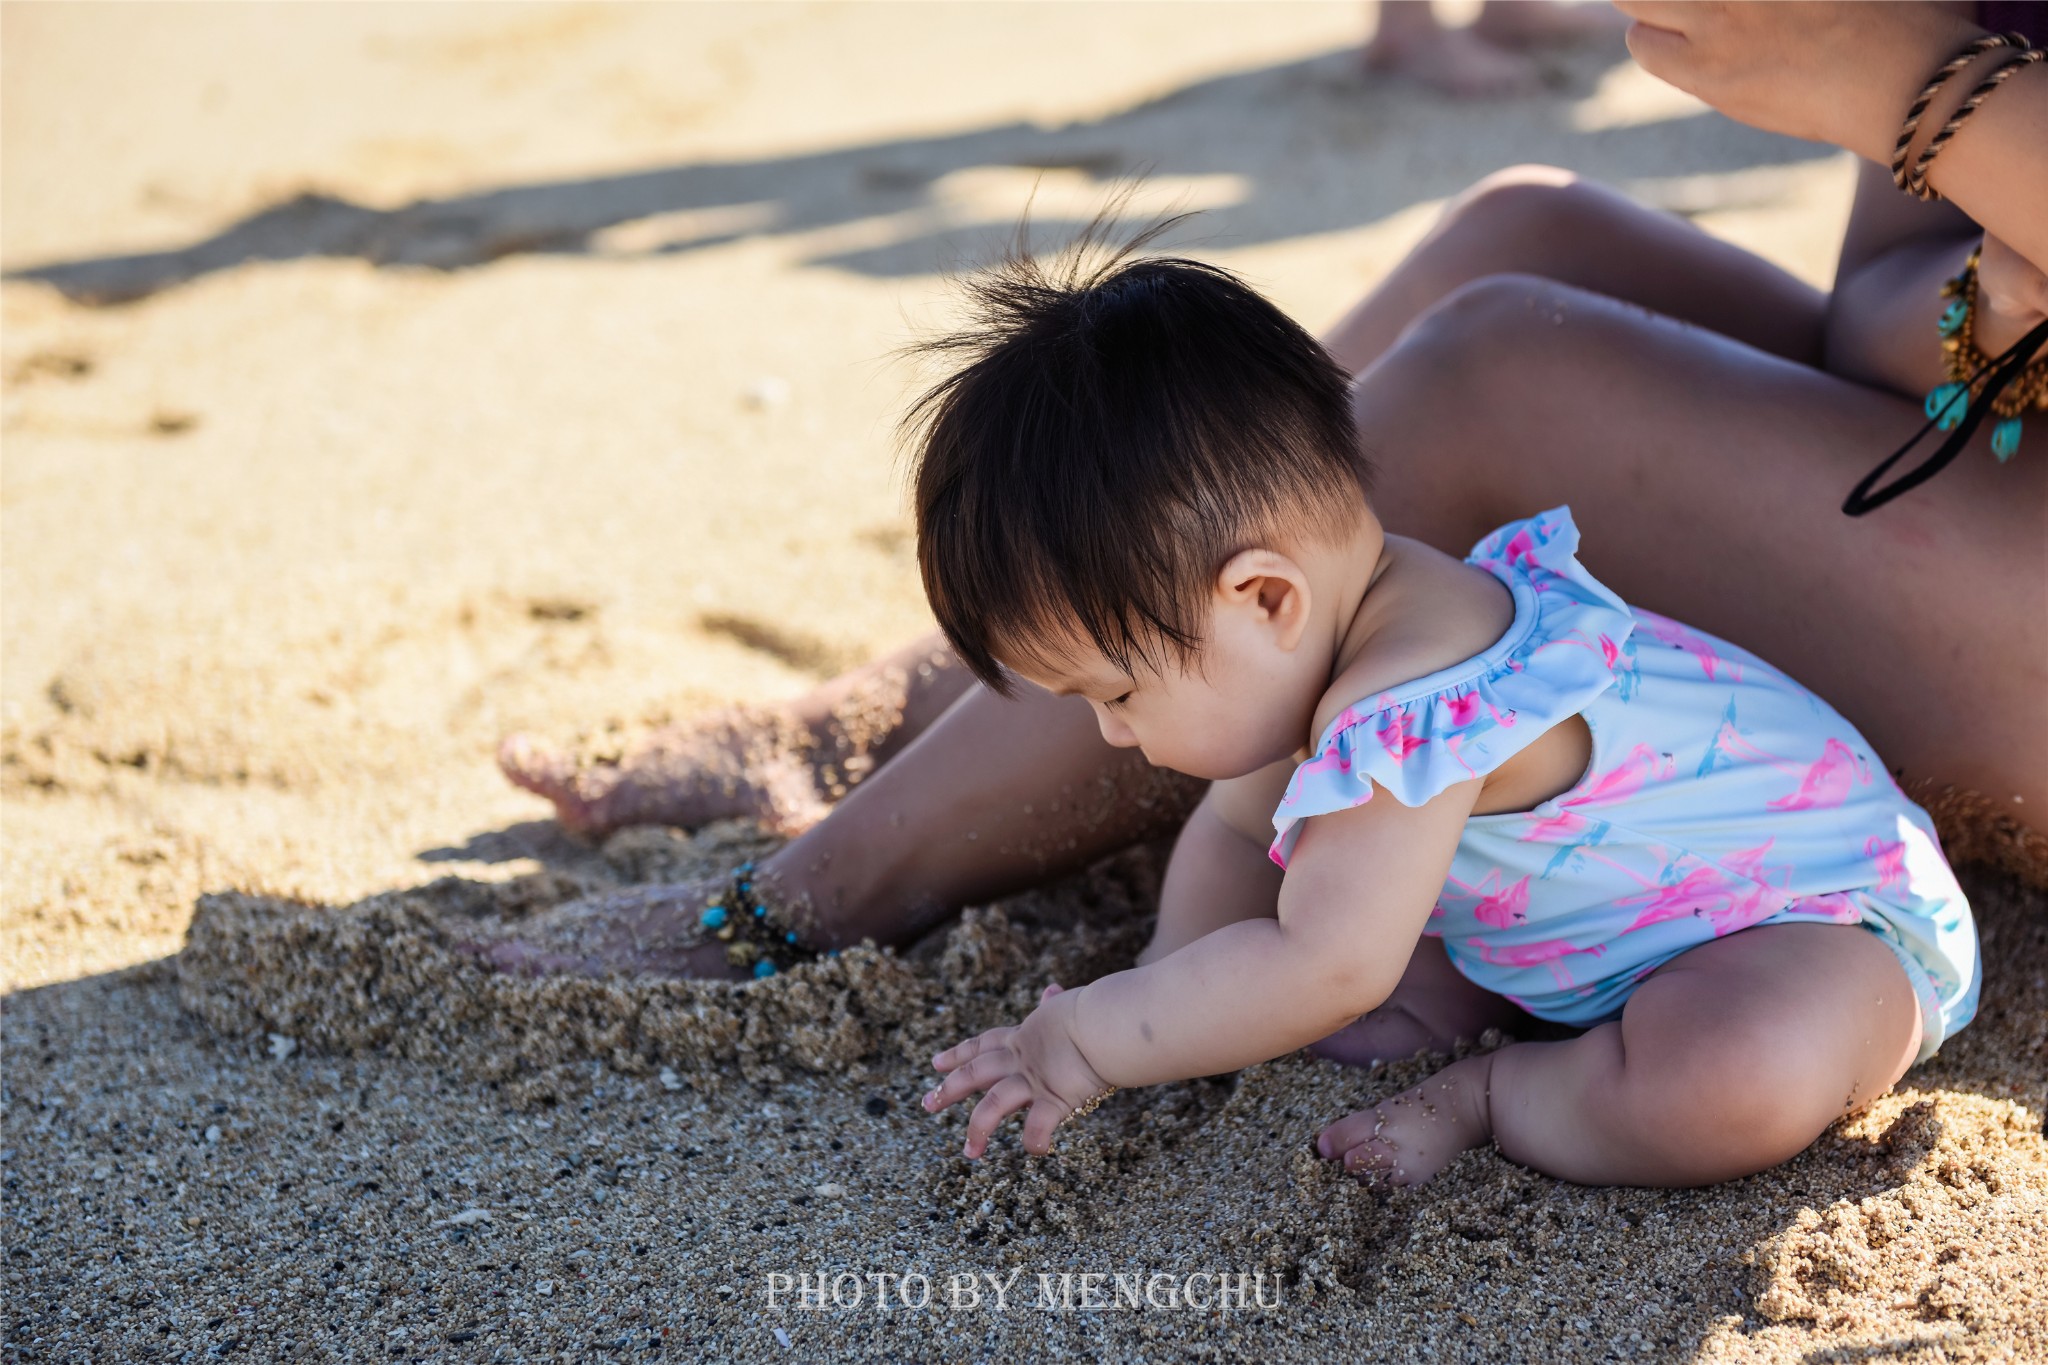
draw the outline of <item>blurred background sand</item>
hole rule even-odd
[[[1455,191],[1503,165],[1544,160],[1618,184],[1825,284],[1846,210],[1852,168],[1840,153],[1742,129],[1640,74],[1617,48],[1554,59],[1544,96],[1461,106],[1356,70],[1365,13],[1345,4],[620,5],[9,5],[5,6],[0,584],[5,989],[16,1024],[46,1041],[52,1019],[168,1069],[155,1083],[191,1103],[257,1054],[176,1016],[162,971],[116,972],[177,952],[197,893],[229,887],[334,904],[450,874],[495,881],[580,856],[491,765],[496,737],[518,727],[559,735],[787,694],[925,628],[890,427],[914,377],[889,355],[945,311],[944,271],[987,256],[1030,201],[1045,241],[1089,216],[1118,178],[1145,176],[1141,205],[1204,210],[1173,242],[1243,273],[1311,327],[1326,325],[1392,265]],[[349,1059],[350,1086],[461,1108],[469,1099],[375,1057]],[[48,1114],[16,1078],[10,1121]],[[213,1257],[211,1282],[235,1284],[235,1257]]]

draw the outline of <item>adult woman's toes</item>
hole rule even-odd
[[[522,732],[507,736],[499,746],[497,761],[502,773],[515,785],[542,797],[554,805],[558,823],[571,833],[594,834],[605,832],[601,801],[589,791],[590,775],[579,767],[573,758],[532,735]]]
[[[1454,98],[1479,99],[1513,97],[1537,92],[1542,86],[1542,70],[1526,55],[1497,46],[1466,29],[1436,29],[1425,35],[1398,42],[1376,39],[1364,50],[1363,61],[1368,70],[1407,76]]]
[[[497,750],[497,761],[502,773],[516,786],[546,796],[559,786],[563,764],[562,757],[532,734],[518,731],[505,737]]]

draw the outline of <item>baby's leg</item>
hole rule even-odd
[[[1394,994],[1382,1005],[1345,1028],[1313,1045],[1310,1050],[1318,1055],[1347,1065],[1362,1066],[1409,1057],[1422,1050],[1447,1051],[1460,1039],[1477,1039],[1489,1029],[1513,1030],[1530,1022],[1530,1017],[1510,1001],[1471,982],[1455,968],[1437,937],[1420,938]]]
[[[1426,1181],[1460,1152],[1492,1139],[1511,1160],[1577,1183],[1664,1186],[1706,1185],[1765,1170],[1799,1153],[1840,1116],[1869,1104],[1896,1083],[1918,1053],[1920,1026],[1916,996],[1896,956],[1873,932],[1853,925],[1785,924],[1751,928],[1687,951],[1643,982],[1619,1019],[1565,1042],[1519,1044],[1454,1064],[1414,1089],[1334,1123],[1318,1139],[1319,1150],[1359,1172],[1380,1171],[1402,1185]]]
[[[1157,922],[1151,942],[1139,956],[1139,965],[1149,964],[1229,924],[1254,918],[1276,917],[1282,873],[1267,854],[1272,834],[1271,813],[1282,797],[1295,765],[1285,761],[1242,777],[1212,782],[1180,831],[1162,884]]]

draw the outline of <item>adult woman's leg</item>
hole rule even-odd
[[[1326,333],[1323,344],[1352,372],[1360,373],[1387,351],[1411,323],[1454,290],[1495,273],[1530,274],[1611,296],[1712,330],[1783,358],[1817,365],[1821,359],[1828,296],[1746,250],[1713,237],[1680,217],[1643,206],[1620,192],[1548,166],[1519,166],[1486,177],[1452,201],[1428,234],[1383,281]]]
[[[1327,348],[1354,373],[1376,361],[1417,317],[1465,283],[1502,272],[1531,273],[1614,296],[1707,327],[1788,359],[1816,362],[1820,353],[1827,298],[1778,268],[1687,223],[1556,168],[1523,165],[1489,176],[1453,200],[1426,239],[1324,337]],[[781,707],[747,708],[652,734],[614,758],[584,762],[529,735],[512,736],[499,758],[510,779],[552,801],[564,825],[595,835],[631,823],[699,824],[741,815],[792,831],[821,818],[832,801],[897,756],[970,687],[973,681],[934,635]],[[1022,714],[990,709],[976,719],[984,729],[1025,722]]]
[[[1783,668],[1843,712],[1896,768],[1984,793],[2022,823],[2048,806],[2048,460],[1995,462],[1982,435],[1948,472],[1876,513],[1852,520],[1838,510],[1849,487],[1921,423],[1915,405],[1608,298],[1532,277],[1498,276],[1463,288],[1430,313],[1356,387],[1362,437],[1382,454],[1376,503],[1389,528],[1459,552],[1499,522],[1568,501],[1582,530],[1588,567],[1630,601],[1726,637]]]
[[[583,757],[524,732],[507,736],[497,759],[510,781],[551,801],[562,825],[581,834],[601,835],[624,826],[647,823],[693,827],[721,818],[747,818],[789,832],[820,820],[832,802],[917,738],[975,682],[935,632],[879,660],[850,671],[783,705],[735,708],[635,738],[621,754]]]
[[[761,861],[753,877],[764,896],[792,909],[818,947],[842,947],[869,938],[890,945],[911,939],[963,905],[994,899],[1081,868],[1134,843],[1169,835],[1182,824],[1208,784],[1148,764],[1136,750],[1108,746],[1086,701],[1032,690],[1008,701],[975,684],[890,765],[839,802],[830,816]],[[519,938],[474,946],[501,968],[530,972],[632,970],[708,975],[726,973],[721,946],[684,947],[712,885],[642,888],[567,904],[522,925]]]

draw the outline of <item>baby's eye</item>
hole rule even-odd
[[[1113,708],[1120,708],[1128,702],[1133,693],[1127,692],[1104,702],[1105,706]]]

